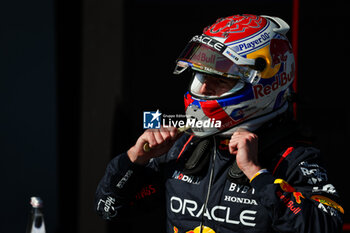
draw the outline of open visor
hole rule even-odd
[[[254,65],[254,60],[242,57],[233,51],[224,44],[220,43],[221,46],[219,50],[217,45],[215,48],[216,44],[207,42],[209,40],[203,40],[199,42],[195,41],[193,38],[183,51],[177,60],[177,64],[173,74],[180,74],[190,66],[193,70],[224,76],[230,78],[242,79],[244,81],[252,84],[256,84],[260,79],[260,72],[251,68],[250,66]],[[210,42],[215,41],[212,39],[210,39]]]

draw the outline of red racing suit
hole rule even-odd
[[[105,174],[99,184],[96,192],[95,207],[99,215],[106,219],[114,220],[123,217],[136,217],[133,211],[140,211],[137,207],[139,202],[161,203],[165,205],[166,216],[164,233],[199,233],[202,225],[202,232],[219,233],[278,232],[287,233],[330,233],[341,232],[343,209],[340,204],[339,197],[335,188],[330,182],[326,170],[320,164],[320,152],[313,147],[291,143],[273,143],[272,147],[260,152],[258,156],[265,168],[250,181],[229,175],[235,161],[235,156],[229,154],[227,146],[229,140],[217,136],[210,139],[212,144],[207,150],[208,159],[197,171],[190,173],[185,169],[198,143],[195,137],[184,134],[165,155],[153,159],[145,166],[141,166],[131,163],[126,153],[118,155],[108,164]]]

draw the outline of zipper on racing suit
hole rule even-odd
[[[200,228],[200,232],[198,233],[202,233],[203,230],[204,214],[207,210],[207,207],[210,195],[212,183],[213,182],[213,178],[215,165],[215,161],[217,153],[216,148],[216,141],[214,137],[213,136],[214,143],[213,150],[213,158],[211,163],[210,174],[209,179],[208,188],[205,201],[204,206],[203,212],[201,216]]]

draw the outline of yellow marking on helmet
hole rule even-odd
[[[247,58],[249,59],[253,59],[262,58],[266,61],[266,67],[261,73],[261,78],[263,78],[265,79],[273,77],[279,71],[281,64],[276,64],[273,68],[272,65],[272,58],[270,52],[270,46],[268,45],[254,52],[247,54]]]

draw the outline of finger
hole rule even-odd
[[[185,131],[184,128],[168,127],[164,127],[166,128],[162,128],[162,131],[164,131],[162,134],[162,135],[164,139],[164,140],[168,141],[169,140],[175,140],[180,136],[181,136],[184,131]]]
[[[230,154],[235,155],[236,155],[238,151],[236,147],[229,147],[229,150]]]
[[[238,141],[236,140],[232,137],[229,143],[228,148],[229,146],[229,151],[231,154],[235,154],[237,153],[237,149]]]
[[[143,139],[143,150],[144,152],[148,152],[154,147],[166,142],[166,143],[173,142],[179,138],[182,134],[185,129],[179,130],[178,128],[174,127],[161,127],[161,129],[159,130],[153,130],[148,133],[152,133],[153,134],[148,136],[149,139]],[[158,131],[159,131],[161,137],[160,138],[158,134],[157,136]]]
[[[233,142],[238,143],[242,138],[243,136],[244,138],[244,133],[242,132],[235,132],[231,137],[230,142]]]
[[[169,132],[170,134],[172,139],[177,137],[178,135],[178,129],[175,127],[171,127],[169,128]]]
[[[166,128],[162,128],[160,131],[160,133],[164,141],[166,142],[170,141],[172,137],[171,136],[170,131]]]
[[[150,148],[155,147],[157,145],[157,141],[155,137],[154,130],[150,131],[147,131],[145,134],[145,142],[148,142]]]
[[[234,132],[239,134],[241,132],[251,132],[244,128],[239,128]]]
[[[157,145],[163,144],[165,141],[162,135],[161,131],[163,131],[163,129],[158,130],[160,129],[156,130],[156,132],[155,130],[153,134],[156,141]]]

